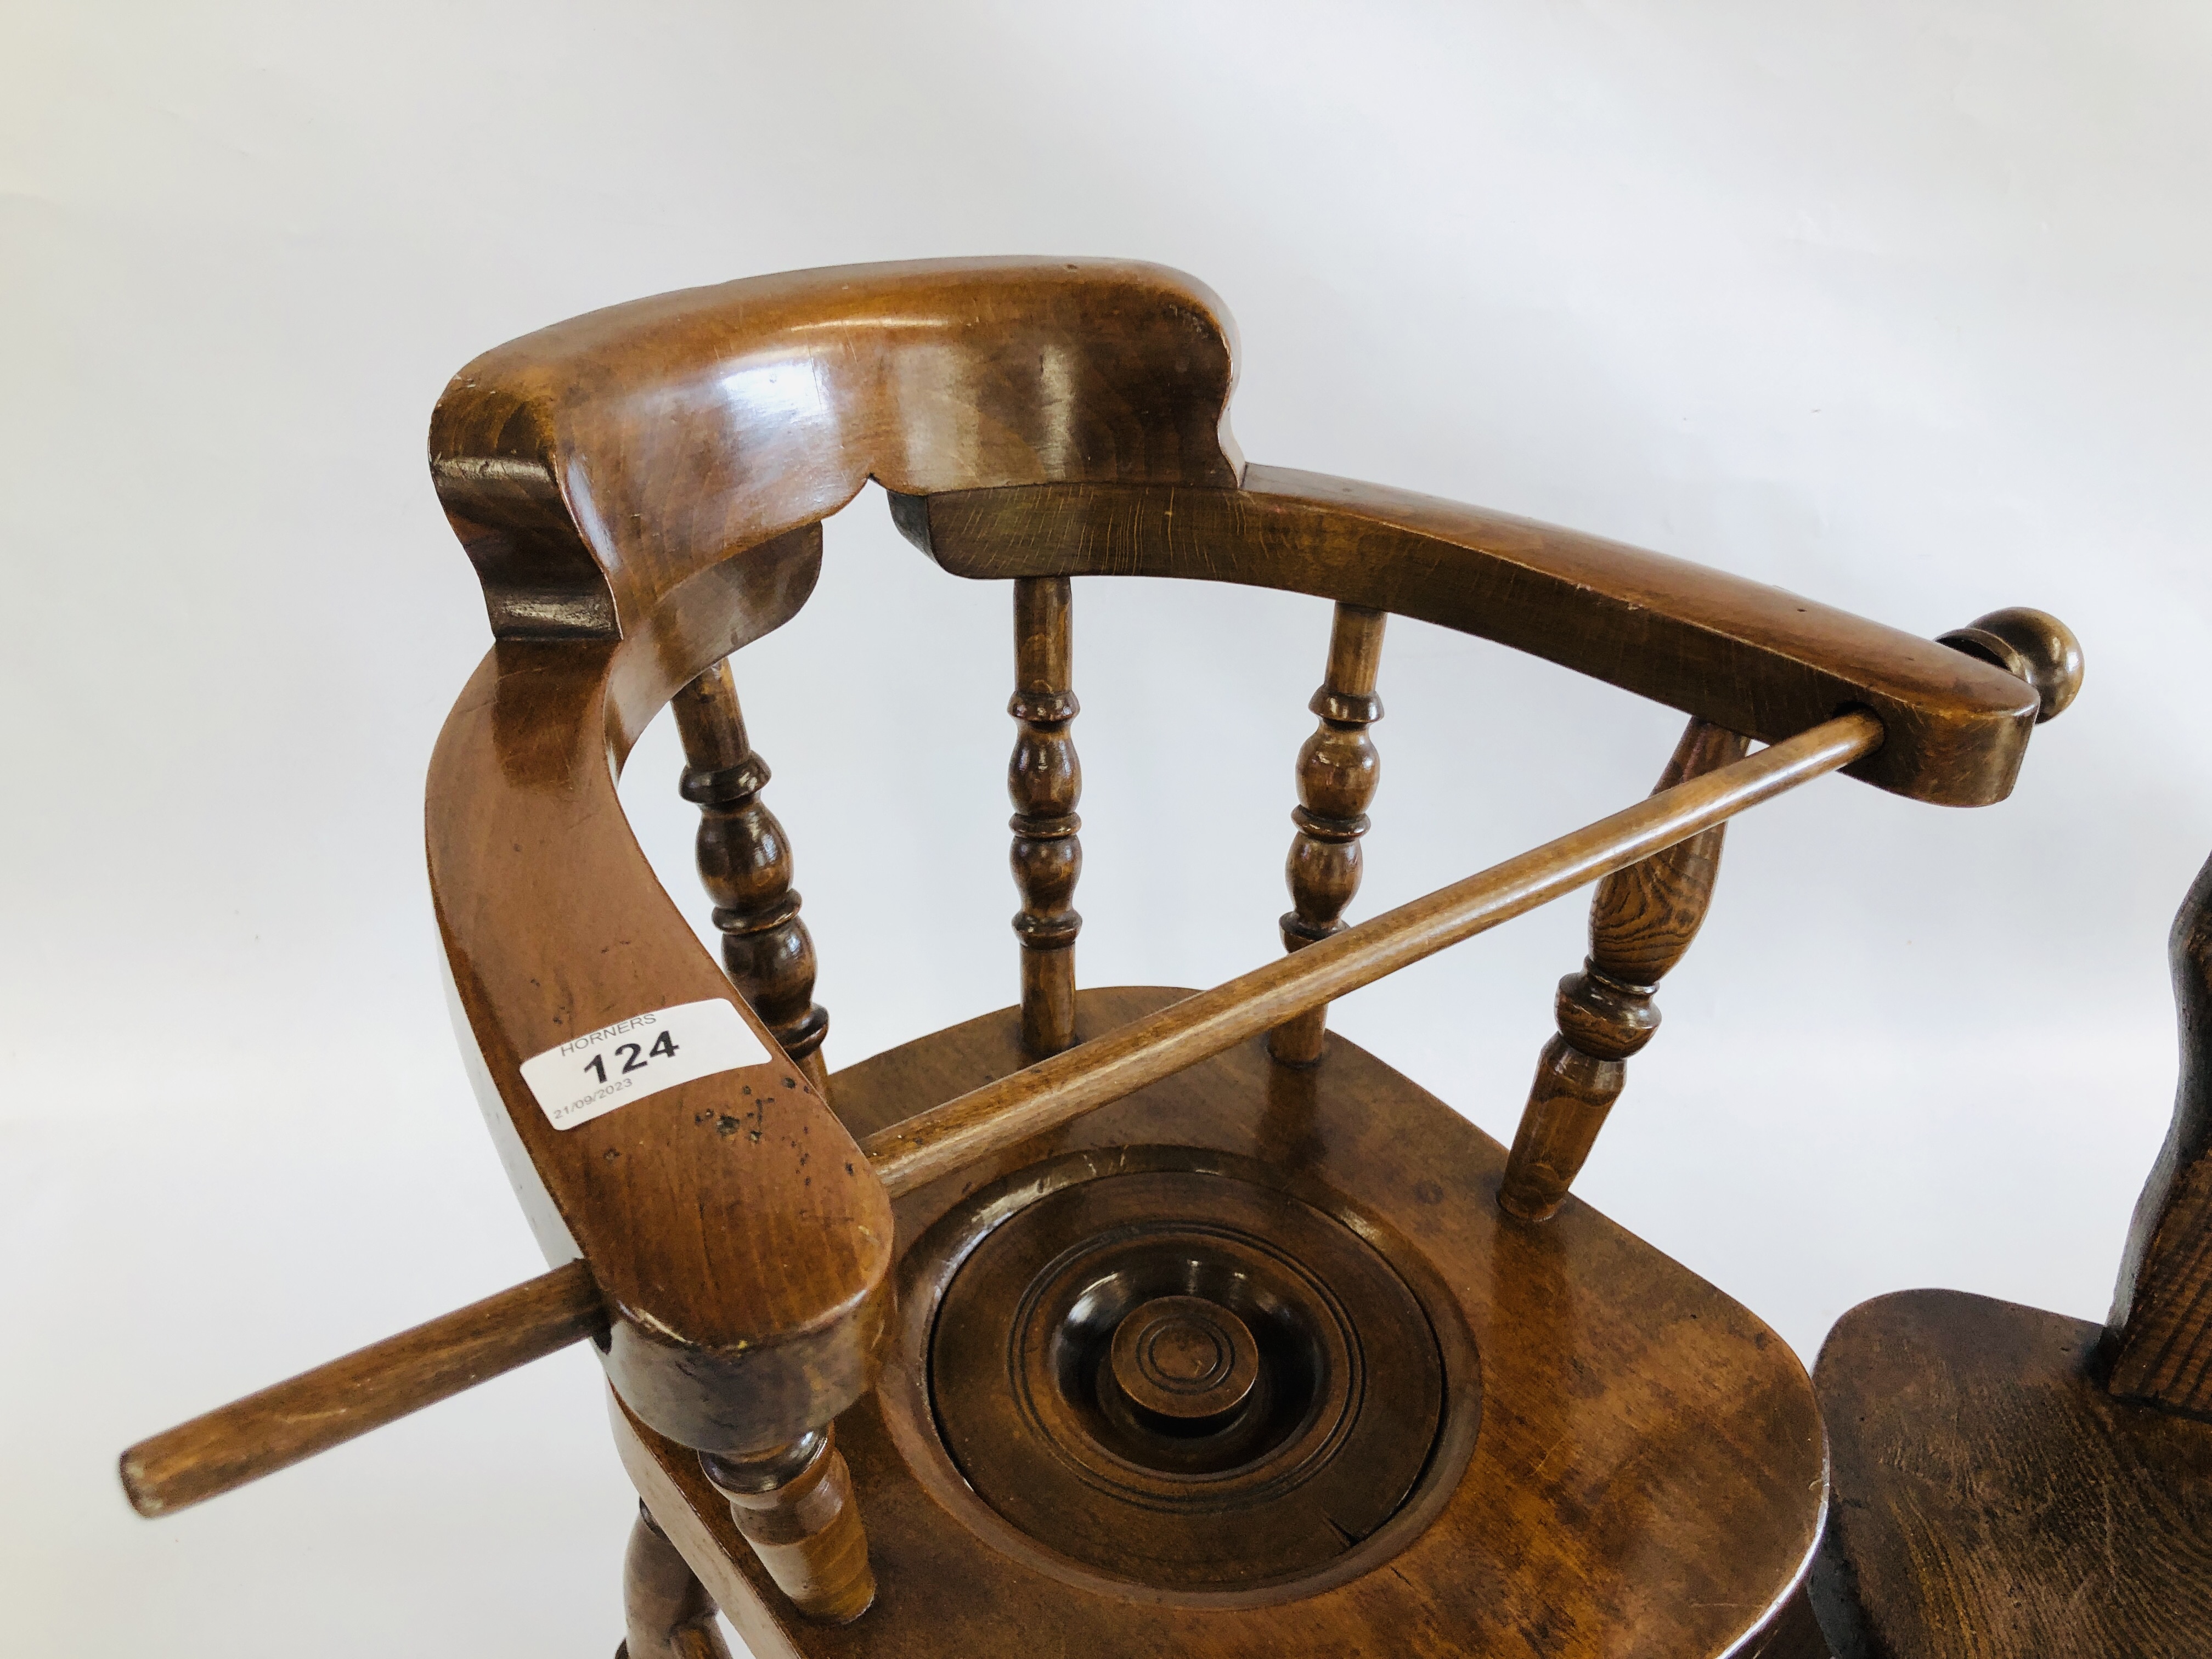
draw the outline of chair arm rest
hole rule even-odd
[[[1881,719],[1886,741],[1849,774],[1896,793],[1947,805],[1987,805],[2010,793],[2039,705],[2036,692],[2009,673],[1959,651],[1754,581],[1615,542],[1403,490],[1254,464],[1238,489],[1119,483],[1072,483],[954,492],[894,501],[900,526],[944,568],[970,578],[1096,574],[1196,577],[1304,592],[1413,617],[1513,647],[1765,741],[1786,738],[1856,705]]]

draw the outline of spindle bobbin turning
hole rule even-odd
[[[1360,842],[1370,826],[1367,813],[1380,782],[1380,755],[1368,730],[1383,714],[1376,690],[1387,612],[1340,603],[1334,607],[1325,678],[1309,704],[1319,724],[1298,752],[1296,774],[1298,804],[1291,815],[1297,830],[1285,862],[1285,878],[1294,906],[1279,920],[1285,950],[1295,951],[1344,929],[1343,913],[1358,891],[1364,872]],[[1279,1062],[1310,1065],[1321,1059],[1327,1014],[1324,1006],[1288,1020],[1271,1035],[1270,1049]]]
[[[696,843],[698,872],[714,908],[712,920],[722,935],[725,971],[817,1090],[827,1097],[830,1085],[822,1048],[829,1023],[828,1011],[812,1000],[817,969],[812,938],[800,915],[801,896],[793,887],[793,854],[782,824],[760,799],[770,770],[750,743],[727,661],[702,673],[674,696],[672,706],[686,756],[680,793],[702,812]]]
[[[1010,864],[1023,903],[1012,925],[1021,944],[1021,999],[1025,1040],[1031,1054],[1044,1057],[1074,1043],[1074,945],[1083,921],[1072,902],[1082,864],[1080,830],[1081,766],[1069,729],[1080,708],[1072,687],[1072,584],[1065,578],[1019,580],[1013,583],[1018,684],[1008,709],[1020,728],[1008,768],[1008,793],[1014,807]]]

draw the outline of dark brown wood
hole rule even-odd
[[[1320,724],[1300,750],[1297,769],[1298,803],[1292,814],[1296,831],[1285,870],[1294,907],[1279,921],[1285,949],[1293,951],[1343,929],[1342,914],[1358,890],[1363,872],[1361,841],[1370,823],[1366,813],[1379,784],[1381,760],[1367,729],[1383,712],[1376,689],[1386,613],[1340,603],[1334,609],[1326,674],[1309,706]],[[1274,1030],[1269,1044],[1275,1059],[1290,1065],[1312,1064],[1321,1058],[1327,1013],[1326,1005],[1305,1011]]]
[[[846,1462],[836,1448],[834,1430],[826,1426],[787,1446],[740,1459],[702,1455],[701,1471],[728,1502],[734,1523],[770,1577],[800,1613],[829,1624],[848,1624],[866,1613],[877,1594],[866,1538]]]
[[[702,811],[696,854],[702,882],[714,905],[713,921],[723,936],[724,964],[732,982],[818,1091],[826,1093],[828,1073],[821,1054],[830,1016],[812,998],[817,968],[811,936],[800,917],[801,896],[792,886],[793,858],[781,824],[760,799],[770,770],[750,744],[727,662],[696,678],[673,698],[672,707],[686,757],[680,792]]]
[[[2202,1659],[2212,1634],[2212,1425],[2115,1399],[2099,1384],[2099,1325],[1957,1291],[1927,1290],[1887,1296],[1852,1310],[1828,1335],[1814,1379],[1830,1436],[1837,1497],[1814,1581],[1815,1607],[1840,1659],[2055,1659],[2055,1656],[2126,1656],[2128,1659]]]
[[[1081,768],[1069,728],[1080,707],[1072,688],[1071,583],[1065,578],[1019,579],[1013,584],[1017,684],[1008,711],[1020,728],[1008,769],[1008,792],[1014,807],[1010,862],[1023,904],[1012,924],[1021,946],[1021,1000],[1026,1036],[1035,1056],[1056,1054],[1074,1043],[1074,945],[1082,919],[1071,902],[1081,868],[1080,821]]]
[[[2207,860],[2185,896],[2169,936],[2169,957],[2179,1016],[2182,1065],[2171,1128],[2135,1210],[2108,1323],[2109,1387],[2118,1396],[2212,1418],[2212,860]]]
[[[1253,464],[1237,490],[1088,483],[942,494],[907,507],[902,526],[943,568],[971,578],[1103,574],[1196,577],[1297,591],[1411,617],[1515,647],[1763,741],[1778,741],[1857,705],[1880,716],[1890,738],[1850,774],[1897,793],[1948,805],[1984,805],[2008,794],[2041,703],[2035,691],[1991,663],[1765,585],[1590,536],[1393,489]]]
[[[626,1636],[616,1659],[732,1659],[716,1620],[716,1604],[641,1502],[626,1553],[623,1582]]]
[[[1589,953],[1583,970],[1561,980],[1556,1001],[1559,1033],[1544,1049],[1516,1136],[1499,1201],[1509,1212],[1528,1220],[1545,1220],[1558,1210],[1626,1083],[1626,1060],[1648,1043],[1661,1021],[1654,999],[1661,979],[1679,963],[1703,923],[1717,877],[1727,827],[1720,823],[1603,878],[1593,896]],[[1745,737],[1692,719],[1653,793],[1741,761],[1748,746]]]
[[[608,1319],[591,1273],[583,1261],[572,1261],[543,1276],[343,1357],[145,1440],[125,1450],[120,1460],[121,1481],[135,1510],[146,1517],[167,1514],[249,1483],[580,1340],[605,1333]]]
[[[1808,1586],[1801,1583],[1767,1630],[1742,1651],[1738,1659],[1834,1659],[1812,1604]]]
[[[1970,624],[1939,636],[1938,642],[1991,663],[2028,684],[2039,695],[2038,724],[2047,722],[2063,712],[2078,695],[2086,673],[2083,655],[2077,639],[2063,623],[2049,613],[2027,607],[2007,607],[1983,615]]]
[[[1765,799],[1848,765],[1882,742],[1881,728],[1869,714],[1845,714],[1718,771],[1684,781],[1638,805],[1197,995],[1143,1021],[1114,1030],[881,1133],[866,1143],[866,1156],[893,1196],[1014,1146],[1324,1003],[1700,832]]]
[[[885,1368],[885,1388],[841,1419],[837,1436],[866,1501],[882,1599],[859,1625],[829,1630],[793,1617],[690,1455],[617,1409],[618,1448],[633,1478],[757,1654],[916,1659],[1059,1646],[1101,1659],[1385,1654],[1407,1656],[1648,1654],[1703,1659],[1732,1651],[1796,1659],[1812,1650],[1775,1644],[1824,1510],[1823,1436],[1801,1365],[1756,1317],[1576,1199],[1541,1230],[1504,1223],[1492,1201],[1504,1151],[1451,1109],[1338,1036],[1316,1068],[1273,1064],[1257,1032],[1249,1041],[1061,1129],[1028,1149],[1036,1168],[1115,1182],[1152,1181],[1158,1167],[1319,1212],[1382,1258],[1443,1333],[1464,1333],[1449,1357],[1444,1434],[1431,1466],[1447,1472],[1366,1539],[1338,1540],[1335,1560],[1291,1584],[1224,1592],[1141,1592],[1039,1547],[976,1496],[933,1436],[920,1365],[907,1357]],[[1018,1009],[1007,1008],[839,1071],[838,1108],[857,1136],[880,1133],[912,1109],[1025,1066]],[[971,1170],[901,1200],[901,1237],[916,1241],[993,1205],[1015,1206],[1030,1177],[979,1188]],[[1143,1023],[1187,994],[1163,988],[1084,991],[1080,1018],[1091,1030]],[[918,1276],[902,1278],[902,1357],[927,1339],[935,1291]],[[1148,1532],[1121,1533],[1128,1572],[1150,1571]],[[1073,1474],[1062,1477],[1070,1507],[1102,1513],[1102,1500]],[[902,1272],[920,1274],[918,1243]]]

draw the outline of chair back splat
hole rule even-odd
[[[1395,489],[1244,463],[1226,421],[1237,355],[1227,313],[1203,285],[1161,267],[1103,260],[993,259],[794,272],[617,306],[509,343],[465,368],[434,413],[430,453],[440,500],[481,579],[495,640],[439,738],[427,790],[429,873],[464,1048],[491,1131],[552,1273],[133,1448],[125,1485],[149,1514],[234,1486],[573,1339],[599,1344],[617,1447],[644,1500],[629,1567],[631,1651],[715,1653],[714,1605],[762,1655],[1012,1653],[1048,1629],[1087,1653],[1786,1653],[1805,1630],[1802,1577],[1826,1514],[1823,1435],[1802,1367],[1756,1318],[1568,1192],[1656,1018],[1651,995],[1702,922],[1729,818],[1833,771],[1920,801],[1976,806],[2008,794],[2034,724],[2079,683],[2079,649],[2040,613],[2001,612],[1936,643],[1674,558]],[[875,478],[902,534],[947,573],[1012,584],[1015,748],[1009,765],[1019,1003],[830,1073],[792,860],[725,660],[798,613],[819,574],[823,521]],[[1297,755],[1283,955],[1208,991],[1076,985],[1081,771],[1073,744],[1073,578],[1124,574],[1223,581],[1308,594],[1335,607],[1314,733]],[[1384,915],[1352,920],[1380,760],[1370,736],[1387,617],[1395,612],[1529,652],[1680,710],[1691,726],[1651,797]],[[1513,1153],[1326,1026],[1330,1000],[1595,881],[1589,962],[1567,981]],[[723,961],[716,964],[653,877],[620,812],[615,778],[645,724],[673,702]]]

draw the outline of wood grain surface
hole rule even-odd
[[[716,1605],[641,1502],[625,1554],[623,1580],[625,1637],[616,1659],[732,1659],[715,1617]]]
[[[605,1333],[608,1318],[590,1273],[581,1261],[570,1264],[231,1403],[131,1447],[119,1460],[122,1483],[132,1505],[143,1516],[165,1515],[246,1484],[587,1337]]]
[[[1847,765],[1882,740],[1879,724],[1863,712],[1847,714],[1717,771],[1686,781],[1630,808],[1181,1002],[881,1132],[866,1142],[866,1156],[893,1196],[994,1154],[1240,1042],[1243,1039],[1707,830],[1749,806]]]
[[[732,981],[818,1091],[826,1091],[827,1069],[820,1054],[829,1024],[828,1012],[812,1000],[817,969],[813,940],[801,915],[802,897],[792,885],[794,860],[785,829],[761,798],[772,774],[750,744],[729,665],[725,661],[702,673],[678,693],[671,703],[685,755],[680,792],[702,811],[695,846],[699,874],[714,908],[712,921],[723,937],[723,963]]]
[[[1430,1522],[1387,1560],[1295,1600],[1259,1592],[1212,1605],[1117,1590],[1030,1548],[915,1456],[915,1415],[872,1397],[840,1419],[838,1435],[866,1506],[880,1594],[867,1618],[841,1630],[807,1625],[783,1605],[690,1456],[613,1405],[618,1447],[640,1491],[757,1654],[934,1659],[945,1653],[1241,1656],[1642,1656],[1796,1655],[1790,1598],[1821,1522],[1826,1485],[1821,1430],[1802,1370],[1778,1336],[1711,1287],[1571,1197],[1553,1223],[1532,1228],[1502,1216],[1493,1202],[1504,1151],[1462,1117],[1337,1035],[1313,1069],[1274,1064],[1257,1034],[1240,1046],[1033,1143],[1030,1157],[1089,1157],[1109,1172],[1130,1147],[1212,1148],[1334,1213],[1354,1215],[1395,1264],[1466,1321],[1480,1360],[1481,1422],[1464,1471]],[[836,1101],[855,1135],[879,1134],[918,1103],[944,1099],[1024,1066],[1018,1011],[1009,1008],[845,1068],[834,1078]],[[1187,994],[1153,988],[1082,992],[1079,1032],[1139,1022]],[[901,1237],[916,1237],[985,1178],[969,1170],[901,1201]]]
[[[1013,582],[1016,688],[1007,710],[1018,726],[1006,778],[1012,805],[1010,864],[1022,905],[1012,923],[1021,950],[1021,1001],[1029,1052],[1041,1057],[1059,1052],[1073,1043],[1075,943],[1083,920],[1072,902],[1082,866],[1079,814],[1083,773],[1070,728],[1080,708],[1073,687],[1072,585],[1066,578],[1035,578]]]
[[[906,262],[784,273],[641,299],[558,323],[484,353],[457,374],[438,402],[429,439],[438,494],[482,580],[495,632],[502,637],[626,636],[677,588],[716,562],[835,513],[871,477],[905,495],[1066,480],[1131,480],[1235,488],[1243,466],[1225,422],[1236,367],[1233,328],[1218,298],[1195,280],[1159,266],[1118,260],[1016,258]]]
[[[1297,804],[1291,815],[1296,830],[1285,868],[1293,908],[1279,921],[1285,949],[1293,951],[1344,928],[1343,913],[1358,890],[1364,872],[1361,841],[1370,824],[1367,813],[1381,780],[1380,756],[1368,729],[1383,712],[1376,691],[1387,615],[1367,608],[1339,605],[1334,609],[1324,679],[1309,704],[1319,724],[1298,752],[1296,768]],[[1311,1064],[1320,1057],[1328,1011],[1324,1004],[1278,1026],[1270,1039],[1271,1052],[1286,1064]]]
[[[1650,1042],[1661,1018],[1654,999],[1659,981],[1680,962],[1701,927],[1717,875],[1726,826],[1718,824],[1604,878],[1594,894],[1589,927],[1590,951],[1583,971],[1562,978],[1555,1003],[1559,1033],[1546,1045],[1517,1129],[1501,1195],[1507,1208],[1524,1219],[1540,1220],[1553,1213],[1583,1163],[1626,1082],[1626,1061]],[[1747,746],[1743,736],[1692,719],[1654,790],[1656,794],[1742,758]]]
[[[2103,1328],[2094,1323],[1949,1290],[1885,1296],[1851,1310],[1832,1331],[1820,1353],[1814,1382],[1830,1436],[1837,1498],[1814,1584],[1814,1604],[1839,1659],[2199,1659],[2212,1645],[2212,1425],[2112,1398],[2100,1385],[2096,1358]]]
[[[889,1204],[837,1119],[726,978],[659,883],[620,811],[614,770],[647,718],[747,637],[747,628],[796,610],[818,568],[819,530],[811,527],[702,579],[729,586],[665,607],[657,623],[622,641],[501,641],[449,715],[431,761],[427,815],[429,873],[466,1059],[511,1182],[550,1261],[586,1258],[613,1318],[606,1364],[626,1399],[650,1420],[699,1449],[743,1452],[787,1443],[825,1421],[872,1385],[889,1303]],[[646,1012],[713,999],[735,1004],[773,1057],[765,1064],[686,1082],[568,1128],[555,1128],[520,1076],[521,1061],[575,1037]]]
[[[1412,617],[1514,647],[1765,742],[1789,737],[1855,705],[1873,710],[1889,734],[1881,749],[1852,769],[1852,775],[1914,798],[1949,805],[1986,805],[2008,794],[2042,702],[2034,689],[1990,662],[1763,584],[1581,533],[1390,488],[1254,464],[1236,491],[1099,483],[946,493],[905,508],[902,526],[941,567],[965,577],[1000,579],[1042,574],[1181,576],[1289,589]]]
[[[2182,1065],[2171,1128],[2135,1211],[2108,1325],[2109,1386],[2116,1395],[2212,1418],[2212,861],[2207,861],[2185,896],[2169,937],[2169,960],[2179,1015]]]

